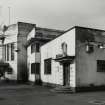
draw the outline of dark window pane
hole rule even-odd
[[[44,73],[47,74],[51,74],[51,58],[44,60]]]
[[[32,44],[31,47],[31,53],[35,52],[35,44]]]
[[[7,56],[6,46],[7,45],[4,46],[5,52],[5,61],[7,57],[6,54]]]
[[[14,43],[12,43],[11,46],[11,60],[14,60]]]
[[[40,46],[40,44],[38,43],[34,44],[36,45],[36,50],[34,51],[39,52]]]
[[[35,74],[40,74],[40,63],[35,63]]]
[[[9,61],[9,44],[7,44],[7,61]]]
[[[7,73],[10,74],[14,73],[13,72],[12,68],[8,68],[8,69]]]
[[[31,74],[34,74],[35,72],[35,63],[32,63],[31,66]]]
[[[33,73],[38,74],[40,73],[40,63],[32,63],[31,66],[31,74],[35,74]]]
[[[105,60],[97,60],[97,72],[105,72]]]

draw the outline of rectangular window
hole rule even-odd
[[[45,59],[44,62],[44,74],[51,74],[51,58],[47,59]]]
[[[35,44],[32,44],[31,47],[31,53],[35,52]]]
[[[40,63],[32,63],[31,66],[31,74],[39,74],[40,72]]]
[[[97,60],[97,72],[105,72],[105,60]]]
[[[36,43],[35,46],[35,52],[39,52],[40,48],[40,44],[38,43]]]
[[[9,61],[9,44],[7,44],[7,61]]]
[[[14,43],[12,43],[11,46],[11,60],[14,60]]]
[[[40,74],[40,63],[35,63],[35,74]]]
[[[12,74],[13,72],[12,68],[8,68],[7,74]]]
[[[4,47],[5,53],[4,51],[5,54],[5,58],[4,56],[5,61],[7,57],[6,54],[7,56],[6,44]]]
[[[35,74],[35,63],[32,63],[31,66],[31,74]]]

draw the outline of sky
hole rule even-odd
[[[105,0],[0,0],[0,24],[9,24],[9,6],[10,8],[10,24],[16,23],[18,21],[26,22],[36,24],[36,25],[41,27],[52,28],[57,29],[66,30],[74,26],[81,26],[88,27],[92,28],[105,29]]]

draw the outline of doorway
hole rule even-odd
[[[63,66],[63,85],[65,86],[69,86],[70,84],[70,63],[64,63]]]

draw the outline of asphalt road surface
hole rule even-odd
[[[7,84],[9,85],[0,85],[0,105],[105,105],[104,102],[105,104],[105,94],[104,90],[103,92],[87,92],[81,93],[67,94],[55,93],[50,91],[51,88],[47,87],[40,86],[24,85],[16,85],[18,84],[11,85]]]

